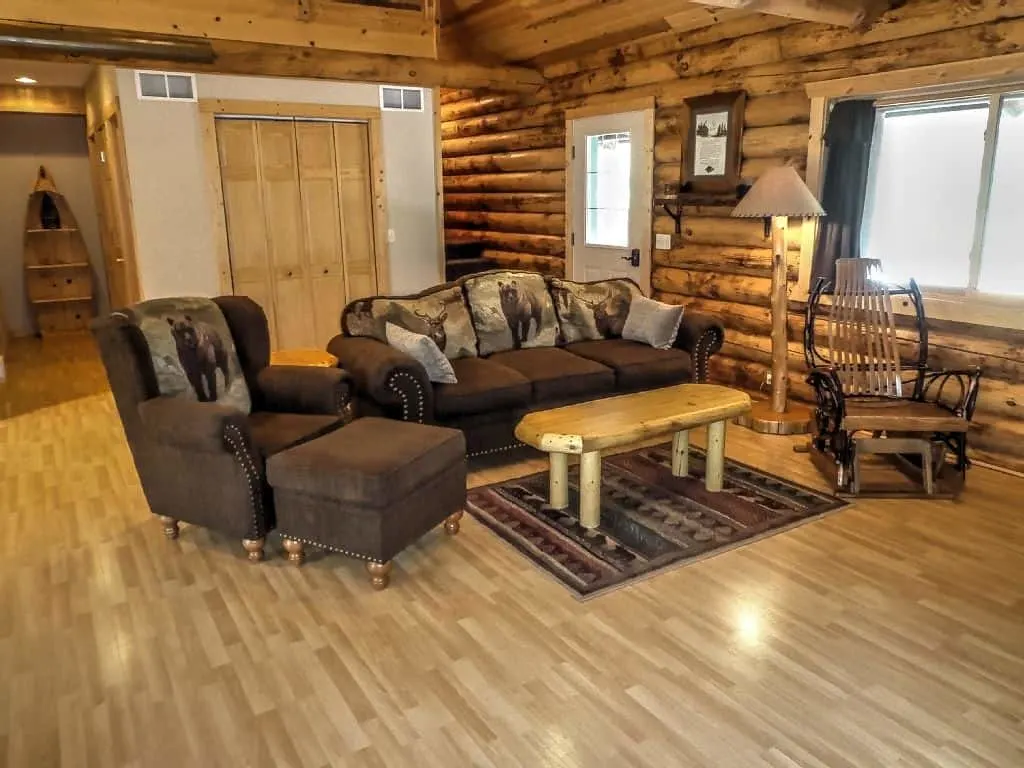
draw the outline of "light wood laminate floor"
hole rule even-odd
[[[1024,766],[1024,480],[976,468],[961,502],[867,501],[802,527],[581,604],[468,515],[454,540],[437,530],[397,559],[391,588],[371,592],[360,563],[337,556],[313,556],[301,570],[287,564],[277,549],[264,564],[249,564],[238,543],[186,525],[179,541],[167,541],[147,510],[116,415],[94,358],[80,342],[17,343],[0,426],[0,765],[23,767],[364,766],[828,766]],[[820,484],[806,457],[791,452],[792,441],[730,428],[727,455],[805,482]],[[475,476],[478,483],[545,467],[540,460]]]

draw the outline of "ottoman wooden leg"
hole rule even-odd
[[[265,538],[257,539],[242,539],[242,545],[248,555],[248,559],[253,562],[258,562],[264,560],[264,554]]]
[[[294,539],[284,538],[283,545],[287,553],[288,560],[298,566],[303,563],[305,555],[303,542]]]
[[[444,524],[445,531],[448,535],[455,536],[460,530],[460,522],[464,514],[463,510],[460,510],[447,517]]]
[[[383,563],[371,562],[367,562],[365,567],[370,577],[371,586],[376,590],[383,590],[389,585],[391,572],[393,565],[391,560]]]
[[[162,525],[162,529],[165,536],[169,539],[177,539],[179,534],[178,521],[172,517],[160,515],[159,519]]]
[[[708,433],[705,474],[705,489],[710,492],[721,492],[723,484],[726,426],[726,421],[719,421],[708,424]]]

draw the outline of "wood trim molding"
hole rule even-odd
[[[390,294],[391,288],[390,259],[388,231],[388,216],[384,158],[382,120],[378,109],[378,115],[368,121],[373,198],[374,221],[375,259],[378,294]]]
[[[219,150],[216,133],[215,115],[211,110],[200,113],[200,119],[204,164],[212,205],[210,209],[211,213],[216,253],[216,261],[220,294],[225,295],[233,295],[234,291],[230,260],[229,242],[226,221],[225,204],[222,183]]]
[[[24,87],[0,85],[0,113],[15,113],[82,116],[86,115],[86,103],[83,89],[66,87],[42,87],[36,86]]]
[[[564,118],[568,121],[590,117],[637,111],[654,110],[656,105],[655,96],[649,96],[604,102],[600,104],[588,105],[566,110]]]
[[[806,92],[812,98],[828,98],[833,99],[882,93],[907,92],[918,92],[927,93],[928,89],[958,87],[969,88],[1003,78],[1012,79],[1024,76],[1024,52],[900,70],[810,83],[806,85]]]
[[[202,99],[198,101],[200,113],[241,115],[252,117],[280,117],[366,121],[380,118],[381,110],[377,107],[329,105],[313,103],[295,103],[226,99]]]
[[[435,174],[437,233],[438,240],[441,283],[447,281],[447,261],[445,249],[445,230],[443,180],[443,165],[441,113],[441,88],[435,86],[432,90]]]

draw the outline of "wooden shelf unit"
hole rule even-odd
[[[94,314],[93,298],[94,294],[93,274],[84,240],[68,204],[44,168],[40,167],[35,187],[29,197],[25,228],[24,268],[27,298],[40,334],[85,329]],[[55,209],[59,220],[55,223],[45,209]],[[58,226],[46,226],[48,218]]]

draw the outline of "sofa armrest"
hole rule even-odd
[[[339,365],[350,374],[355,383],[357,393],[388,409],[400,409],[404,421],[427,422],[433,419],[433,390],[426,372],[422,365],[408,355],[376,339],[361,337],[347,337],[338,335],[328,344],[328,351],[339,359]]]
[[[264,409],[272,412],[339,416],[352,404],[354,385],[350,375],[343,369],[280,365],[266,367],[258,374],[256,382]]]
[[[228,443],[228,432],[234,428],[234,435],[248,436],[247,415],[238,410],[215,403],[205,403],[170,397],[158,397],[142,402],[138,407],[138,412],[143,425],[152,440],[179,449],[207,453],[225,453],[231,449]]]
[[[675,341],[674,346],[690,353],[693,362],[694,378],[695,382],[706,382],[708,377],[708,364],[710,357],[721,349],[725,335],[724,326],[717,320],[709,316],[698,313],[684,312],[681,325]]]

